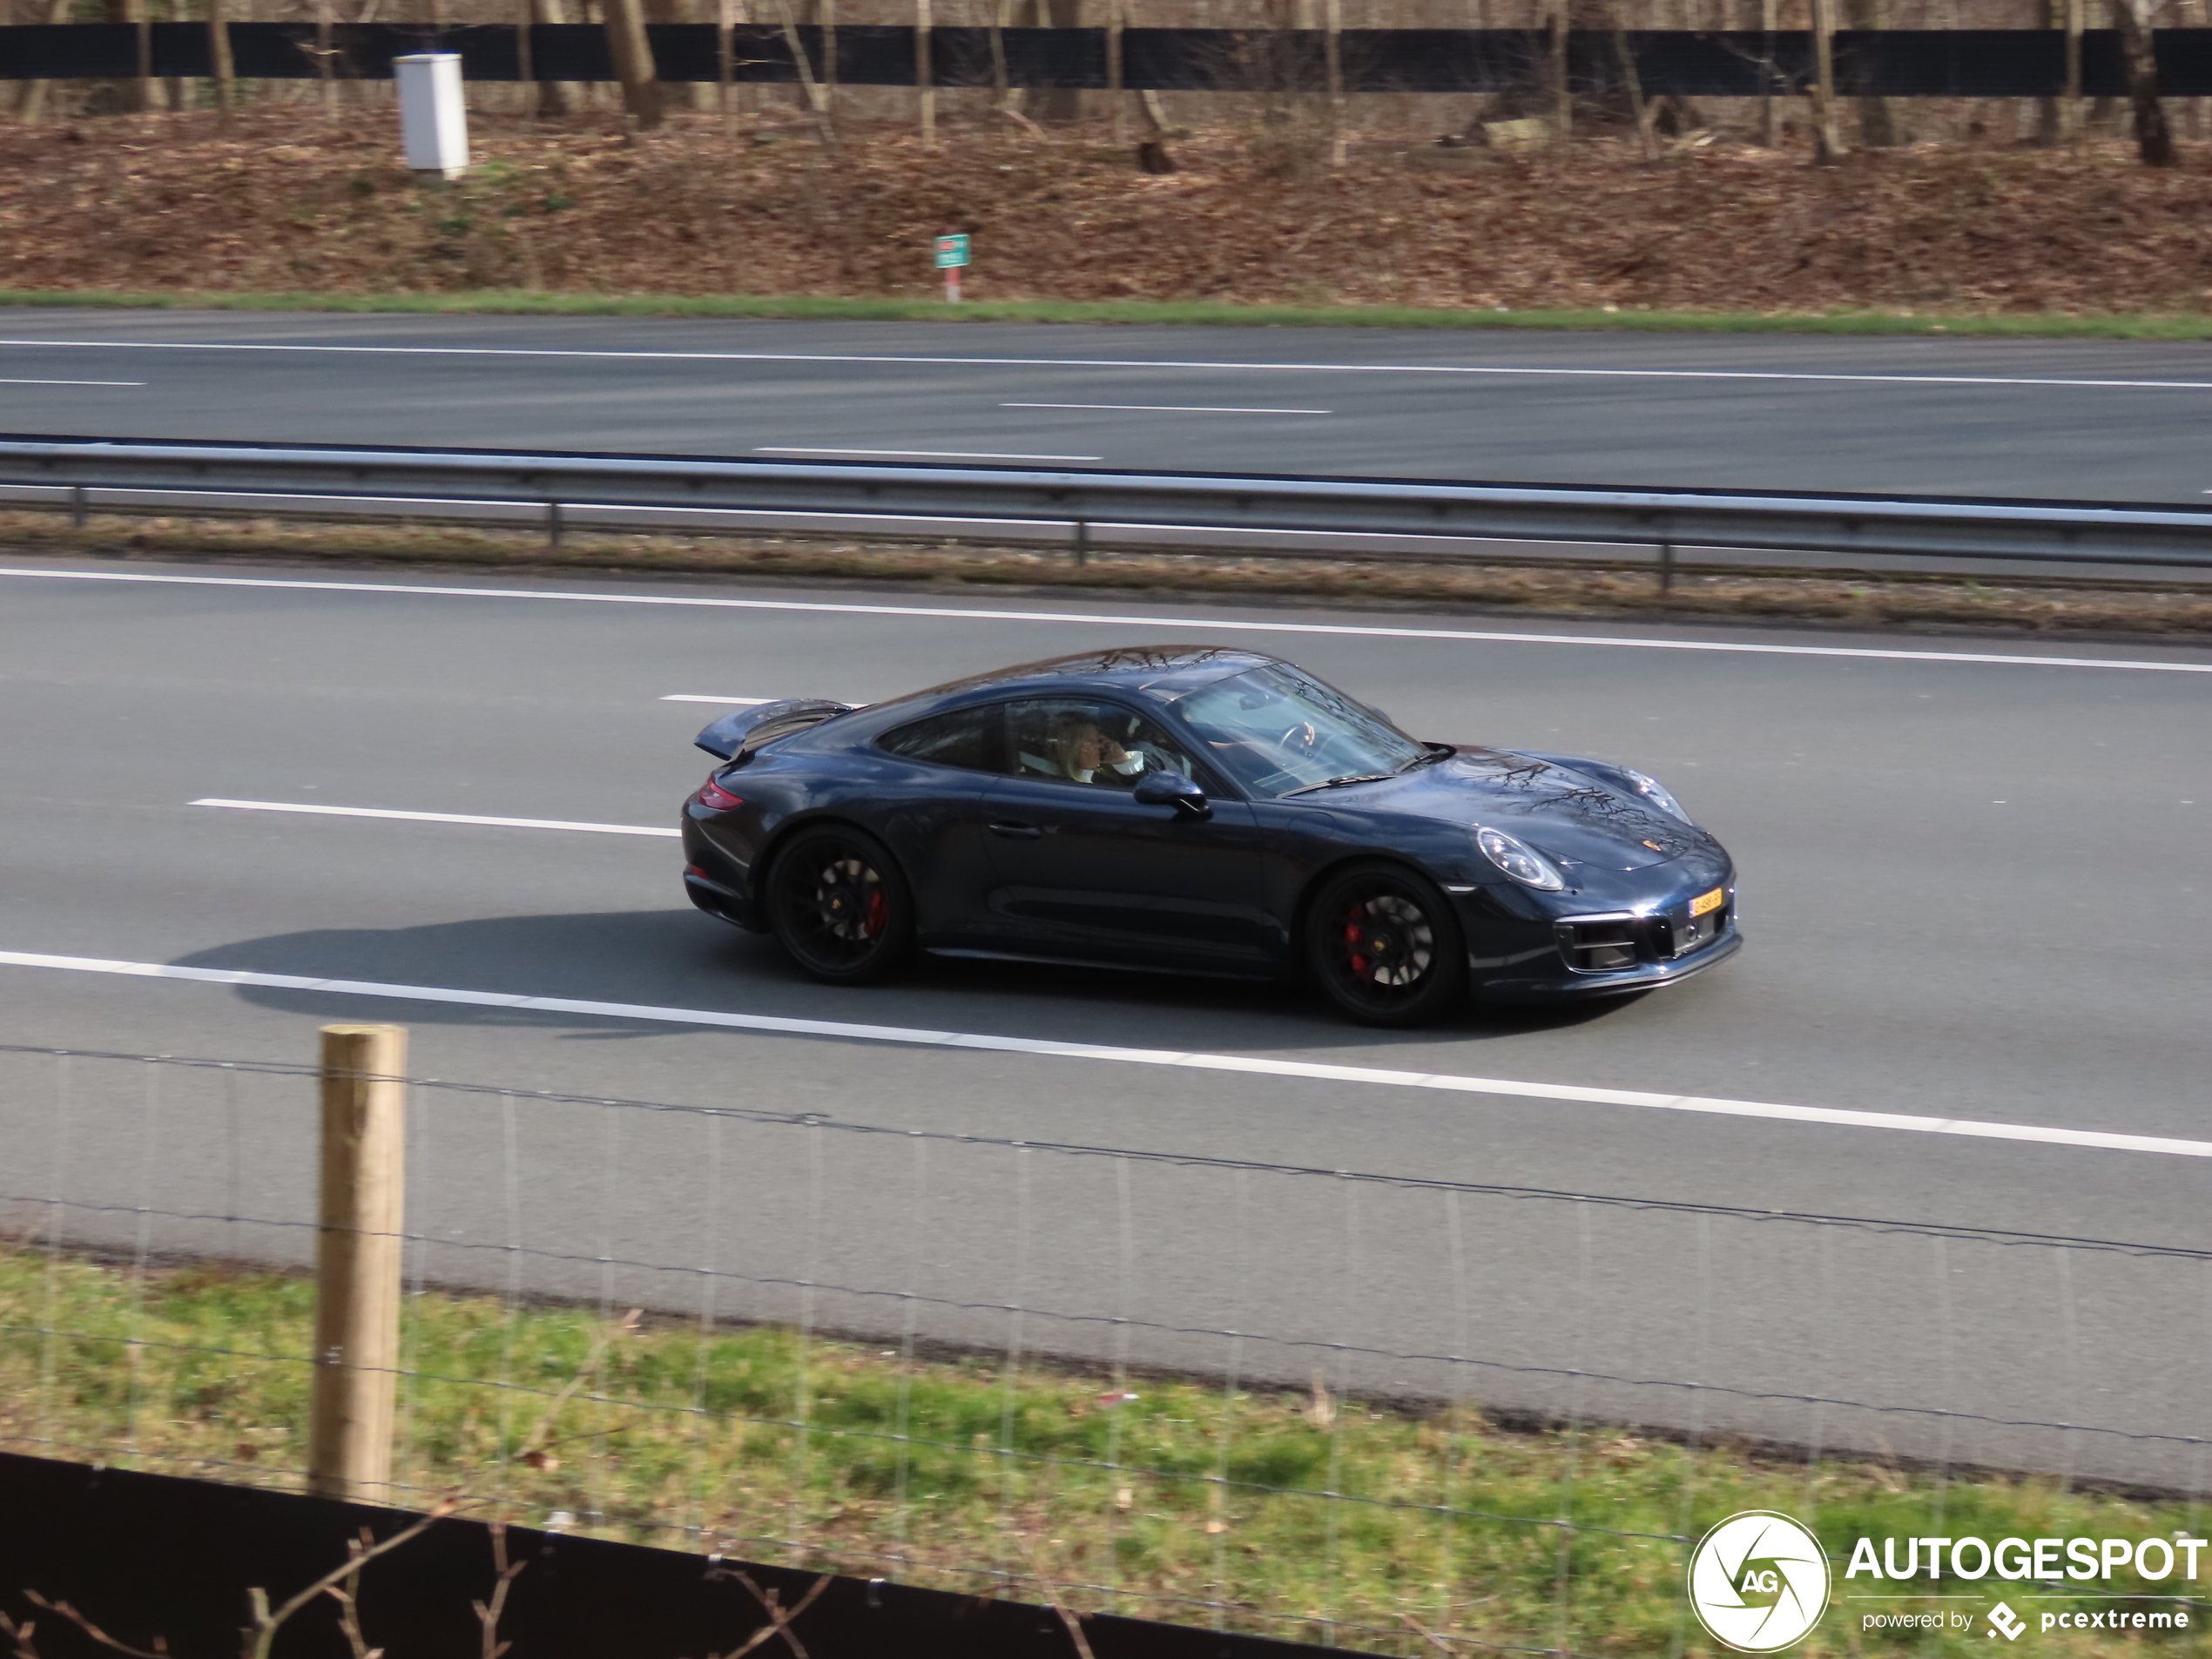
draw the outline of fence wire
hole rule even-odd
[[[1599,1651],[1628,1629],[1682,1651],[1681,1561],[1705,1524],[1738,1508],[1894,1515],[1907,1532],[2000,1490],[2106,1508],[2104,1525],[2196,1527],[2206,1491],[2212,1251],[2185,1244],[1856,1215],[1802,1214],[905,1128],[730,1103],[624,1100],[423,1078],[408,1082],[408,1208],[395,1500],[463,1491],[521,1521],[941,1584],[1393,1651]],[[282,1487],[302,1480],[316,1236],[314,1067],[0,1044],[0,1445]]]

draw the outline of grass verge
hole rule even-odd
[[[1313,307],[1197,301],[1020,300],[964,302],[889,297],[630,294],[490,289],[422,293],[194,292],[137,293],[90,290],[0,290],[0,307],[294,312],[739,318],[817,320],[1443,329],[1876,335],[1937,335],[2178,341],[2212,339],[2212,316],[2183,314],[1902,313],[1877,311],[1776,312],[1620,309],[1466,309],[1366,306]]]
[[[1096,548],[1083,566],[1049,549],[833,539],[570,532],[556,551],[536,531],[435,524],[95,516],[80,530],[54,512],[0,512],[0,548],[10,552],[122,558],[368,563],[478,570],[900,582],[988,588],[1058,589],[1280,598],[1385,605],[1450,605],[1549,617],[1645,616],[2082,637],[2200,639],[2212,633],[2212,584],[2127,587],[2058,580],[1890,578],[1685,570],[1662,592],[1652,567],[1512,564],[1477,566],[1186,555]]]
[[[1777,1508],[1814,1525],[1832,1551],[1860,1535],[2167,1537],[2201,1521],[2192,1507],[2075,1490],[2047,1480],[1950,1479],[1865,1462],[1791,1463],[1737,1445],[1679,1445],[1596,1424],[1511,1433],[1468,1405],[1420,1413],[1330,1397],[1170,1379],[1119,1378],[976,1357],[927,1358],[766,1327],[713,1329],[430,1291],[406,1302],[398,1477],[420,1494],[456,1488],[518,1522],[543,1526],[564,1512],[578,1530],[1033,1599],[1042,1575],[1072,1603],[1413,1655],[1501,1646],[1606,1655],[1705,1649],[1678,1589],[1684,1538],[1741,1509]],[[135,1270],[14,1248],[0,1251],[0,1444],[282,1487],[299,1483],[308,1393],[314,1289],[302,1279],[212,1266]],[[1981,1629],[1860,1638],[1857,1603],[1843,1602],[1799,1651],[1814,1656],[1891,1646],[1987,1656]],[[2201,1605],[2186,1635],[2050,1633],[2038,1651],[2204,1651]],[[2081,1586],[1932,1582],[1915,1589],[1979,1602],[1884,1601],[1887,1608],[1972,1607],[1974,1624],[1997,1594],[2070,1595]],[[2117,1580],[2104,1597],[2033,1602],[2035,1612],[2172,1588]]]

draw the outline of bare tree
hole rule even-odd
[[[617,75],[622,87],[624,106],[642,132],[658,129],[664,120],[664,105],[641,0],[604,0],[605,27]]]
[[[16,99],[16,111],[18,119],[28,125],[41,120],[51,93],[52,83],[44,78],[24,82]],[[49,0],[44,21],[50,25],[67,22],[71,0]]]
[[[1659,151],[1652,127],[1651,112],[1643,92],[1641,76],[1623,14],[1622,0],[1615,0],[1613,10],[1613,40],[1637,137],[1640,152],[1645,160],[1656,159]]]
[[[2151,24],[2154,0],[2108,0],[2110,16],[2119,34],[2140,159],[2148,166],[2171,167],[2178,158],[2160,95]]]
[[[211,66],[212,70],[218,105],[223,122],[227,125],[236,105],[236,76],[225,0],[206,0],[206,23],[209,38]]]
[[[1807,89],[1812,105],[1816,165],[1832,164],[1843,152],[1837,108],[1833,41],[1836,24],[1834,0],[1811,0],[1815,65],[1813,79]]]
[[[1863,94],[1857,98],[1859,142],[1865,148],[1887,148],[1898,143],[1895,111],[1891,98],[1878,94]],[[1851,0],[1848,13],[1851,28],[1878,31],[1889,28],[1892,21],[1890,0]]]

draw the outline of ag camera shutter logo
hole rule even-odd
[[[1797,1643],[1813,1629],[1826,1608],[1831,1578],[1825,1552],[1809,1528],[1776,1512],[1753,1511],[1732,1515],[1714,1527],[1702,1538],[1690,1560],[1687,1587],[1690,1602],[1706,1632],[1723,1645],[1745,1653],[1773,1653]]]

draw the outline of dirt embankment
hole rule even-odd
[[[1200,133],[1170,144],[1179,171],[1149,177],[1100,132],[953,128],[935,152],[905,132],[854,132],[833,152],[800,126],[750,117],[733,144],[713,118],[681,117],[664,132],[633,138],[591,120],[552,126],[478,116],[475,173],[450,185],[419,185],[397,165],[395,121],[381,110],[333,126],[303,111],[253,111],[224,133],[210,115],[0,129],[0,288],[366,293],[518,288],[611,293],[928,296],[927,239],[951,228],[975,236],[975,299],[1152,300],[1528,308],[1603,307],[1802,312],[1838,308],[2096,313],[2212,311],[2212,156],[2193,152],[2176,171],[2144,170],[2116,143],[2075,152],[1952,148],[1886,152],[1816,170],[1797,157],[1713,143],[1646,164],[1601,143],[1561,158],[1359,144],[1339,170],[1324,165],[1314,140],[1255,129]]]

